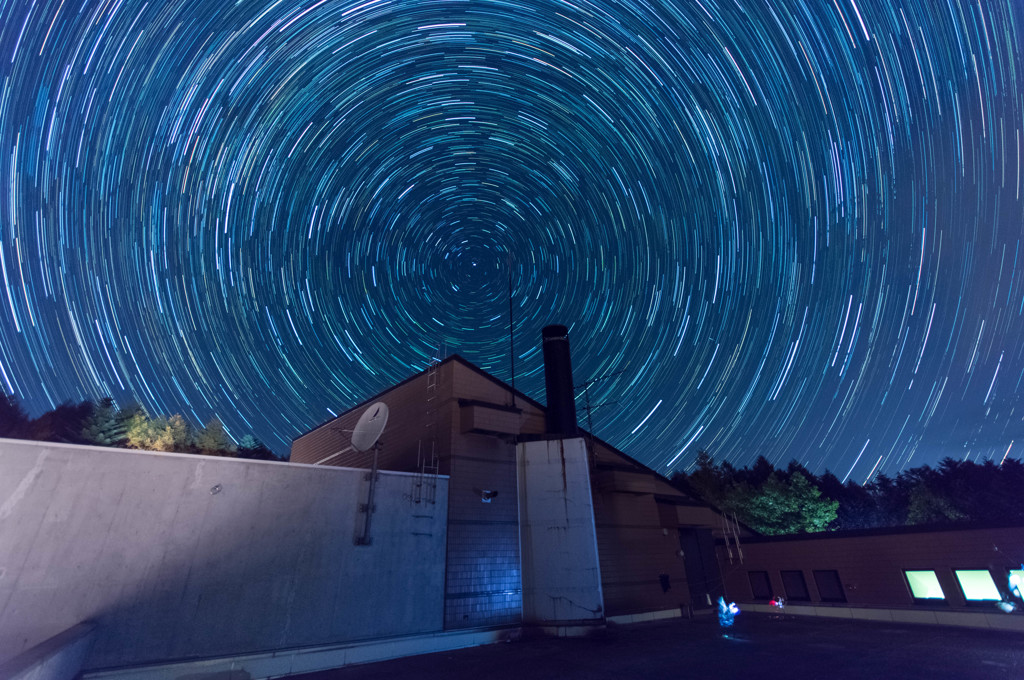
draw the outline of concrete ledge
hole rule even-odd
[[[930,609],[906,609],[837,606],[789,605],[783,611],[764,603],[740,603],[741,609],[746,611],[773,614],[786,614],[798,616],[814,616],[832,618],[846,618],[857,620],[926,625],[947,626],[1020,632],[1024,633],[1024,616],[1017,614],[1002,614],[994,612]]]
[[[78,675],[91,647],[96,624],[92,622],[83,622],[35,646],[0,665],[0,677],[4,680],[70,680]]]
[[[672,618],[678,618],[682,616],[682,612],[680,608],[663,610],[621,615],[607,617],[607,622],[621,625],[625,625]]]
[[[876,621],[893,622],[893,617],[892,610],[860,609],[851,609],[851,614],[853,619]]]
[[[587,637],[605,629],[605,624],[601,621],[595,621],[594,623],[549,625],[525,625],[523,629],[524,636],[543,636],[564,638],[583,637]]]
[[[333,645],[312,647],[134,667],[93,671],[83,674],[83,680],[169,680],[186,677],[191,680],[218,679],[261,680],[332,669],[347,666],[495,643],[516,638],[522,633],[518,626],[496,629],[444,632]]]
[[[849,619],[853,618],[853,612],[851,609],[843,607],[815,607],[815,615],[817,616],[835,618],[842,618]]]

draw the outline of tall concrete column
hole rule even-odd
[[[604,608],[586,444],[582,438],[520,442],[517,452],[524,623],[554,629],[560,634],[570,633],[572,627],[604,622]]]

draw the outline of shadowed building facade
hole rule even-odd
[[[454,355],[293,440],[291,463],[370,467],[368,456],[350,449],[351,430],[366,407],[380,400],[388,405],[392,419],[383,436],[379,462],[381,469],[415,473],[420,481],[422,503],[428,503],[432,473],[449,477],[444,626],[449,629],[520,623],[576,623],[609,618],[629,620],[678,615],[709,607],[722,591],[713,538],[723,527],[723,518],[709,506],[682,493],[660,475],[577,427],[565,327],[549,326],[544,333],[547,408],[458,356]],[[540,595],[568,603],[562,613],[540,612],[531,602],[530,587],[560,570],[572,572],[576,581],[594,578],[589,590],[590,604],[577,603],[568,593]],[[588,531],[596,548],[593,560],[585,557]],[[565,545],[539,538],[555,533]],[[564,517],[585,505],[589,508],[577,517]],[[561,563],[544,556],[563,552]],[[554,520],[558,524],[539,532],[538,527]],[[544,493],[555,495],[547,501],[537,500]]]

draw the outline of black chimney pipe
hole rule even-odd
[[[547,399],[546,422],[547,434],[568,438],[578,436],[578,431],[568,331],[565,325],[551,325],[543,328],[542,333],[546,391]]]

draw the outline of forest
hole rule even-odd
[[[1006,458],[998,465],[990,460],[982,464],[946,458],[935,468],[926,465],[902,471],[895,478],[880,474],[864,486],[851,481],[844,483],[829,471],[818,477],[794,459],[785,469],[777,469],[762,456],[749,468],[737,469],[726,461],[717,464],[708,452],[700,451],[692,474],[676,473],[671,481],[685,491],[736,517],[741,522],[764,535],[774,535],[917,525],[961,524],[1024,525],[1024,467],[1018,459]]]
[[[244,435],[236,442],[230,437],[219,420],[214,418],[201,427],[195,427],[179,413],[169,417],[151,416],[139,404],[121,408],[109,397],[97,400],[63,404],[35,418],[30,418],[15,396],[7,394],[0,401],[0,437],[169,452],[198,454],[275,461],[283,460],[252,435]]]

